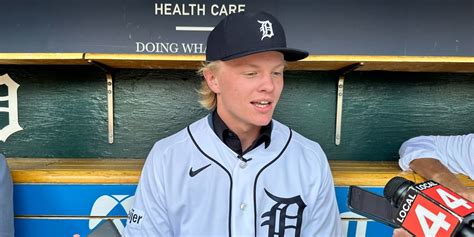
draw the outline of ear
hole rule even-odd
[[[207,68],[203,70],[203,74],[204,78],[206,81],[208,86],[214,93],[219,94],[220,92],[219,82],[218,81],[216,72],[208,68]]]

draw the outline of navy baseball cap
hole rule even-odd
[[[228,15],[220,21],[210,33],[207,40],[206,61],[213,61],[220,60],[225,61],[252,54],[269,51],[278,51],[282,53],[286,61],[295,61],[303,59],[308,56],[308,52],[301,50],[291,48],[287,48],[285,32],[279,21],[271,15],[265,12],[258,12],[254,13],[245,12]]]

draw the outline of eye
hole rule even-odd
[[[255,77],[257,74],[257,72],[252,72],[254,71],[250,72],[244,72],[243,75],[247,77]]]
[[[279,77],[283,76],[283,72],[281,71],[274,71],[276,72],[272,72],[272,75],[275,77]]]

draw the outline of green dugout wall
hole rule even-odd
[[[179,130],[208,113],[198,106],[195,90],[201,79],[193,72],[204,58],[206,38],[211,28],[228,13],[233,12],[265,10],[278,18],[286,29],[288,46],[308,50],[310,57],[305,61],[290,65],[291,70],[286,73],[285,88],[274,117],[323,146],[330,160],[397,160],[397,149],[403,141],[411,137],[424,134],[461,134],[474,132],[474,89],[474,59],[473,0],[440,1],[408,0],[397,1],[347,0],[333,1],[313,0],[211,1],[207,0],[162,2],[150,0],[130,1],[104,1],[82,0],[77,2],[31,1],[26,5],[21,1],[2,1],[2,8],[7,11],[0,15],[0,75],[6,73],[19,85],[17,98],[18,124],[24,129],[9,136],[5,142],[0,141],[0,151],[9,157],[38,158],[145,158],[154,142]],[[345,76],[340,145],[335,146],[338,85],[341,69],[359,63],[365,64]],[[9,114],[5,112],[8,101],[0,99],[0,129],[9,123]],[[106,69],[113,84],[113,103],[108,103],[107,73],[101,69]],[[113,118],[113,143],[109,143],[110,112]],[[5,85],[0,85],[0,98],[8,93]]]
[[[23,130],[12,134],[4,143],[0,143],[0,152],[10,157],[120,158],[145,158],[154,142],[183,128],[193,121],[209,113],[198,105],[196,89],[201,81],[194,70],[158,69],[154,70],[136,69],[120,69],[113,72],[114,102],[114,144],[108,144],[107,110],[107,89],[104,72],[93,66],[57,66],[5,65],[0,68],[0,73],[7,73],[18,85],[18,121]],[[354,71],[346,75],[344,91],[341,143],[338,147],[334,144],[336,112],[337,84],[339,74],[335,71],[297,71],[286,71],[284,91],[274,117],[311,139],[318,141],[322,146],[331,160],[396,160],[399,147],[404,140],[414,136],[426,134],[466,134],[474,131],[474,73]],[[0,113],[0,124],[8,123],[7,113]],[[6,85],[0,87],[0,93],[6,94]]]

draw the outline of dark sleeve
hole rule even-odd
[[[13,220],[14,222],[13,205],[13,187],[12,180],[8,166],[5,158],[1,153],[0,156],[0,215],[0,237],[14,237],[14,227]]]

